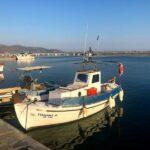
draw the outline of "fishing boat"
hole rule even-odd
[[[3,72],[4,66],[4,64],[0,64],[0,72]]]
[[[17,68],[17,70],[23,71],[24,75],[22,77],[22,81],[23,81],[25,85],[21,85],[17,87],[13,87],[5,88],[0,89],[0,105],[3,105],[12,104],[12,98],[14,98],[14,97],[18,99],[18,97],[20,101],[24,99],[25,98],[31,101],[44,101],[48,99],[48,94],[50,90],[54,90],[55,89],[55,85],[54,84],[46,83],[39,83],[32,78],[31,76],[31,72],[34,71],[41,71],[45,69],[51,68],[53,66],[29,66],[31,67]],[[0,80],[3,80],[4,78],[3,74],[0,74]]]
[[[101,71],[96,68],[94,61],[90,58],[91,59],[86,58],[83,62],[83,66],[84,66],[82,70],[76,71],[74,82],[65,87],[59,87],[54,90],[49,92],[49,97],[47,102],[35,101],[27,101],[26,99],[20,103],[14,103],[15,112],[18,119],[22,127],[26,130],[33,128],[42,126],[55,125],[66,123],[74,121],[85,118],[94,114],[100,111],[109,106],[111,108],[115,106],[115,98],[119,97],[122,102],[123,98],[123,90],[120,85],[116,84],[114,80],[104,83],[101,82]],[[85,69],[85,66],[89,64],[95,65],[93,69]]]
[[[15,55],[17,61],[21,61],[34,60],[35,58],[35,57],[28,53],[22,53]]]
[[[39,83],[38,84],[37,79],[33,79],[31,75],[31,72],[36,71],[43,71],[44,69],[48,69],[52,67],[53,66],[31,66],[29,67],[17,68],[17,70],[23,71],[22,79],[20,79],[24,82],[23,83],[21,86],[22,88],[23,89],[19,91],[20,96],[21,95],[24,95],[21,93],[24,93],[26,97],[29,101],[44,101],[48,100],[49,92],[49,91],[54,90],[56,85],[55,84],[47,83],[48,82],[44,83]]]

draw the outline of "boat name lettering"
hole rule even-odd
[[[56,114],[48,114],[38,113],[38,116],[45,118],[52,118],[58,115]]]

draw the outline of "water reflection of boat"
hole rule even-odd
[[[3,80],[4,80],[4,74],[2,73],[0,73],[0,81]]]
[[[2,64],[0,64],[0,72],[3,72],[4,65]]]
[[[35,139],[41,142],[45,145],[53,149],[73,149],[75,146],[80,144],[84,142],[87,138],[91,136],[96,132],[101,132],[102,128],[103,128],[108,125],[111,126],[117,117],[122,117],[123,113],[123,108],[119,107],[118,108],[116,107],[111,109],[108,107],[106,108],[100,112],[86,119],[71,123],[57,126],[49,128],[45,128],[38,130],[33,130],[27,133],[30,135]]]
[[[17,60],[17,64],[30,64],[35,61],[33,60],[35,59],[19,59],[21,60]]]

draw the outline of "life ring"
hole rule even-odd
[[[121,63],[119,63],[118,66],[118,71],[119,75],[122,75],[124,72],[124,65]]]

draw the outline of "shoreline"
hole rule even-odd
[[[94,52],[94,56],[92,57],[149,57],[150,55],[150,53],[145,53],[147,52],[143,53],[142,52],[140,53],[132,53],[134,52],[130,53],[123,53],[113,52],[115,53],[111,52],[113,53],[109,52],[101,52],[103,53],[99,52]],[[53,58],[66,57],[82,57],[83,55],[84,54],[77,52],[79,53],[74,53],[74,55],[71,51],[70,53],[65,53],[62,55],[61,53],[59,56],[59,54],[56,56],[48,54],[50,53],[45,53],[44,55],[40,53],[39,53],[38,57],[36,54],[32,54],[36,57],[35,58],[53,57]],[[10,56],[11,54],[8,56],[0,56],[0,61],[15,61],[15,59]]]

